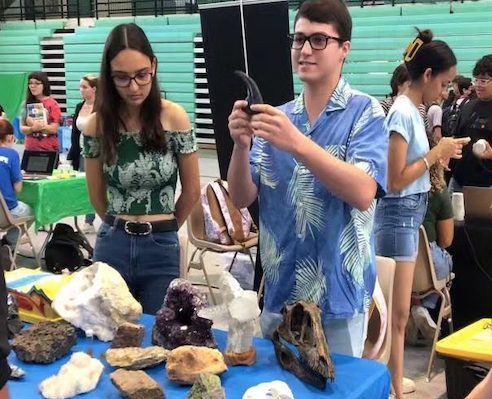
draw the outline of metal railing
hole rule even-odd
[[[189,14],[198,12],[198,4],[215,3],[219,1],[231,1],[229,0],[194,0],[73,0],[18,0],[13,3],[9,0],[0,0],[0,21],[13,20],[35,20],[57,19],[76,18],[80,25],[80,18],[97,18],[149,15],[156,16],[174,14]],[[384,4],[393,6],[412,3],[424,3],[429,4],[449,1],[451,11],[453,2],[463,2],[463,0],[344,0],[350,6],[358,6],[362,7],[382,5]],[[303,0],[289,0],[289,8],[296,9],[302,4]]]

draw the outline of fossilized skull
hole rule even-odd
[[[301,300],[291,305],[285,305],[282,311],[283,320],[273,335],[273,341],[277,357],[282,367],[298,376],[303,381],[320,389],[324,389],[328,378],[333,382],[335,375],[335,371],[324,332],[321,319],[321,312],[319,308],[316,304],[307,302]],[[299,359],[293,352],[286,343],[292,344],[296,346],[299,352]]]

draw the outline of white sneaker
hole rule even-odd
[[[402,382],[402,388],[403,394],[407,394],[415,392],[416,389],[415,382],[411,379],[403,377]]]
[[[418,328],[424,337],[428,342],[432,342],[434,338],[436,332],[437,326],[430,315],[428,310],[422,306],[412,306],[411,311],[412,316]]]
[[[96,232],[94,225],[86,223],[85,222],[82,228],[82,231],[86,234],[95,234]]]

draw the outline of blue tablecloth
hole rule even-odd
[[[334,383],[328,385],[324,392],[305,384],[290,373],[282,369],[277,362],[271,341],[256,338],[255,345],[258,355],[257,363],[251,367],[238,366],[232,367],[221,377],[227,399],[241,399],[247,388],[260,383],[279,379],[286,382],[290,387],[296,399],[336,398],[345,399],[385,399],[389,398],[390,382],[390,374],[386,367],[376,362],[333,354],[336,372],[336,379]],[[18,360],[13,352],[9,359],[11,363],[22,367],[26,372],[26,376],[23,381],[10,381],[9,386],[12,399],[26,399],[41,398],[38,388],[39,383],[46,378],[57,373],[62,365],[69,361],[70,353],[53,364],[47,365],[36,365],[24,363]],[[191,387],[182,387],[171,384],[167,378],[164,364],[145,371],[153,378],[164,387],[167,399],[185,399]],[[115,387],[111,383],[109,375],[114,370],[103,360],[105,370],[96,390],[79,397],[86,399],[117,399],[121,398]],[[73,352],[92,349],[94,356],[100,359],[110,344],[84,338],[79,338],[76,346],[72,347]],[[151,345],[150,338],[154,318],[145,314],[140,322],[145,325],[146,331],[143,347]],[[214,331],[221,350],[225,347],[227,334],[221,331]]]

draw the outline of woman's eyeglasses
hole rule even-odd
[[[121,88],[129,87],[133,80],[139,86],[143,86],[147,85],[151,82],[153,77],[153,73],[149,72],[140,72],[133,76],[125,75],[113,75],[112,78],[114,85]]]

